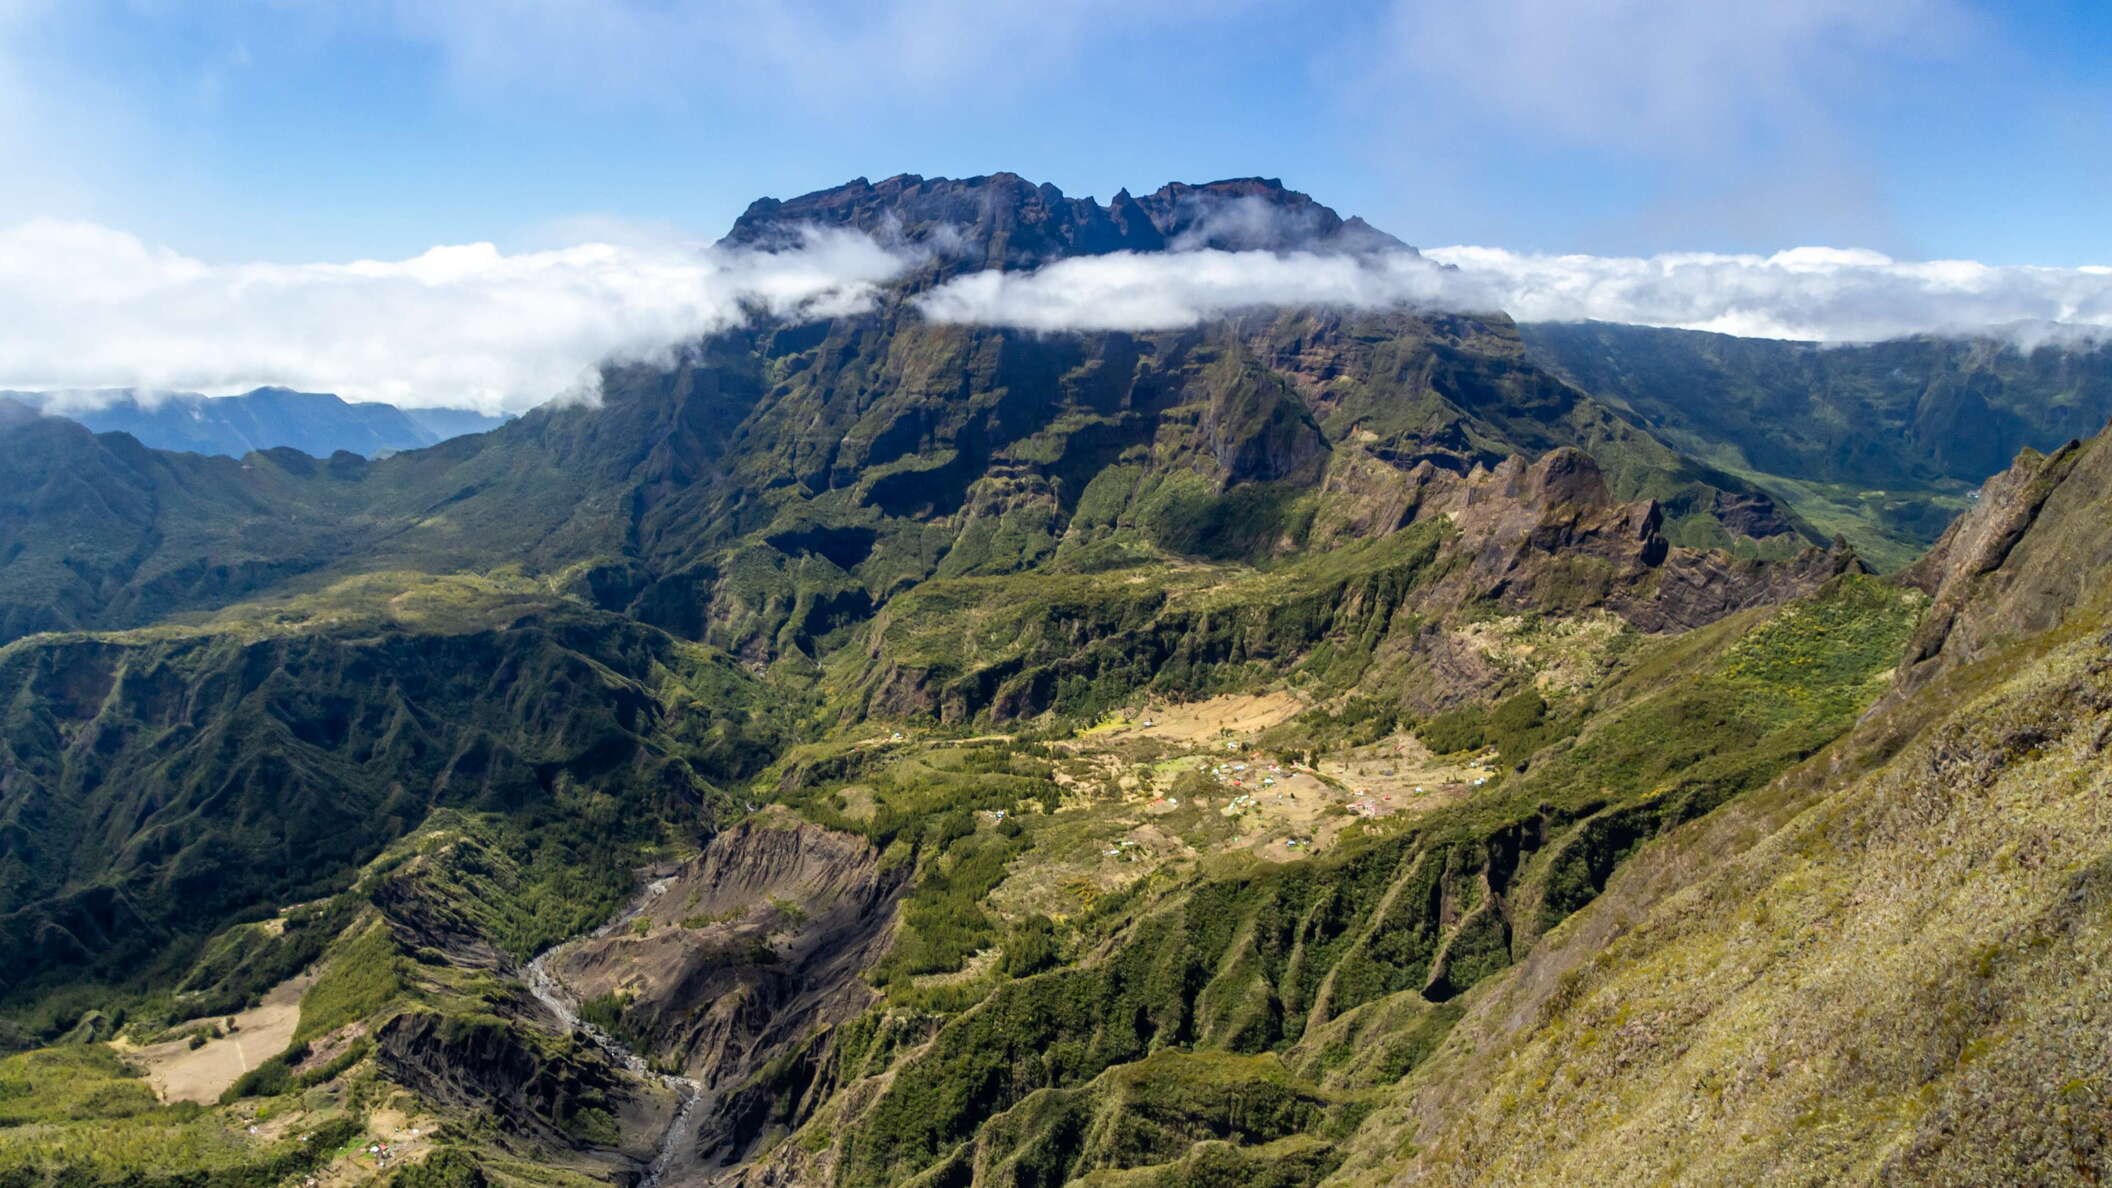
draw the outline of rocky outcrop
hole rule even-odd
[[[1933,603],[1907,649],[1895,697],[1904,696],[1944,672],[1993,653],[2006,644],[2052,629],[2102,597],[2105,573],[2112,568],[2112,535],[2105,532],[2108,499],[2112,499],[2112,448],[2102,434],[2088,442],[2072,442],[2048,455],[2026,450],[2011,468],[1984,485],[1973,508],[1948,529],[1935,547],[1900,577],[1932,595]]]
[[[1615,502],[1597,463],[1581,450],[1558,449],[1529,464],[1514,456],[1487,472],[1476,469],[1428,508],[1449,516],[1472,560],[1447,582],[1457,583],[1458,600],[1489,599],[1544,613],[1604,606],[1648,632],[1692,629],[1743,609],[1782,602],[1807,594],[1838,573],[1865,570],[1844,543],[1827,550],[1812,548],[1785,562],[1736,558],[1720,552],[1670,546],[1662,532],[1663,518],[1656,501]]]
[[[1829,548],[1807,548],[1791,559],[1776,561],[1733,557],[1719,551],[1672,548],[1647,589],[1617,596],[1608,605],[1642,631],[1657,632],[1684,630],[1714,622],[1738,611],[1786,602],[1813,592],[1829,580],[1844,573],[1865,573],[1869,570],[1851,548],[1840,542]]]
[[[1476,469],[1455,485],[1449,495],[1425,508],[1448,517],[1460,535],[1460,548],[1470,559],[1459,577],[1469,598],[1523,599],[1552,560],[1571,566],[1582,561],[1604,567],[1610,576],[1629,577],[1664,563],[1670,549],[1661,533],[1662,517],[1654,501],[1614,502],[1597,463],[1581,451],[1564,447],[1531,462],[1513,455],[1491,470]]]
[[[1799,531],[1797,524],[1772,497],[1762,492],[1734,492],[1718,490],[1714,493],[1708,511],[1729,533],[1758,541],[1794,534]]]

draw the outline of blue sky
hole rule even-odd
[[[713,236],[754,196],[786,196],[864,174],[1017,171],[1080,195],[1231,175],[1270,174],[1422,245],[1470,243],[1541,252],[1771,251],[1806,244],[1875,248],[1895,257],[2074,266],[2112,261],[2112,221],[2102,217],[2112,170],[2112,6],[2089,3],[1976,4],[1966,0],[1780,0],[1765,6],[1634,0],[1390,0],[1337,4],[1147,0],[989,6],[953,0],[683,4],[662,0],[366,0],[0,0],[0,149],[12,161],[0,221],[42,216],[89,220],[209,261],[404,258],[435,244],[491,240],[510,250],[548,246],[632,224]]]
[[[1267,0],[338,0],[0,0],[0,388],[243,390],[266,382],[406,403],[518,409],[595,382],[602,360],[644,356],[742,317],[757,300],[789,312],[854,309],[906,261],[868,241],[828,240],[780,257],[703,250],[750,201],[900,172],[961,176],[1009,169],[1080,196],[1245,175],[1273,176],[1424,248],[1433,260],[1138,257],[1065,262],[1033,276],[965,278],[926,313],[1044,330],[1185,325],[1250,303],[1419,304],[1540,320],[1601,319],[1785,338],[1854,342],[1925,331],[2112,338],[2112,103],[2112,5],[2058,0],[1999,5],[1986,0],[1373,0],[1328,4]]]

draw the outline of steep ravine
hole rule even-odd
[[[891,944],[897,902],[906,870],[882,871],[877,852],[862,838],[765,812],[717,835],[701,854],[649,883],[623,912],[590,932],[551,947],[522,970],[525,985],[559,1020],[639,1076],[657,1079],[679,1094],[682,1105],[662,1137],[641,1185],[688,1182],[744,1161],[766,1137],[746,1084],[758,1070],[806,1042],[819,1030],[853,1017],[870,1005],[874,993],[861,977]],[[612,1031],[580,1017],[582,1002],[611,1002],[621,1018]],[[681,1075],[659,1071],[679,1064]]]
[[[695,1147],[682,1141],[685,1135],[693,1135],[699,1104],[704,1100],[703,1086],[689,1077],[657,1072],[644,1057],[614,1035],[579,1016],[576,995],[548,969],[551,961],[573,946],[606,935],[642,914],[673,882],[673,877],[662,877],[649,883],[638,898],[621,913],[587,934],[554,945],[530,961],[521,971],[525,988],[571,1032],[588,1038],[607,1055],[640,1077],[656,1078],[676,1092],[682,1103],[657,1145],[654,1156],[637,1188],[653,1188],[662,1183],[669,1170]]]

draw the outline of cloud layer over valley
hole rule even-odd
[[[814,235],[796,252],[727,251],[661,238],[507,254],[487,243],[436,247],[410,259],[329,264],[210,264],[97,224],[39,220],[0,229],[0,387],[231,390],[273,384],[410,405],[458,405],[518,411],[591,382],[598,361],[647,356],[760,311],[821,316],[858,309],[912,261],[849,232]],[[1802,247],[1768,256],[1685,253],[1636,258],[1521,254],[1490,247],[1354,255],[1213,250],[1071,258],[1030,272],[968,274],[938,286],[918,299],[926,317],[1053,331],[1180,328],[1246,307],[1288,305],[1502,310],[1523,321],[1594,319],[1820,341],[1861,341],[1921,332],[1975,332],[1998,326],[2035,340],[2049,323],[2112,329],[2112,268],[1993,267],[1967,261],[1903,262],[1865,251]]]
[[[675,343],[740,322],[750,310],[819,316],[859,309],[906,261],[862,236],[842,232],[810,235],[804,250],[772,254],[733,252],[674,242],[589,243],[546,251],[505,253],[488,243],[436,247],[408,260],[314,264],[210,264],[93,223],[35,219],[0,232],[0,388],[134,388],[223,392],[270,384],[406,405],[442,405],[518,411],[595,381],[594,365],[607,358],[647,357]]]
[[[1901,262],[1871,251],[1801,247],[1764,256],[1674,252],[1641,258],[1519,254],[1493,248],[1455,247],[1431,252],[1433,258],[1457,266],[1462,277],[1495,293],[1496,304],[1521,321],[1602,320],[1706,330],[1735,335],[1837,342],[1867,341],[1920,333],[1977,333],[1999,328],[2018,333],[2017,323],[2063,323],[2082,328],[2112,328],[2112,267],[2060,268],[1986,265],[1971,261]]]
[[[979,274],[957,279],[924,299],[926,314],[942,320],[1002,324],[1042,330],[1161,329],[1193,324],[1244,307],[1304,304],[1373,308],[1395,305],[1506,313],[1521,321],[1598,320],[1707,330],[1736,335],[1837,342],[1866,341],[1926,332],[1978,333],[2022,323],[2112,328],[2112,268],[1995,267],[1968,261],[1902,262],[1870,251],[1804,247],[1765,256],[1678,252],[1645,257],[1521,254],[1495,248],[1459,246],[1414,253],[1381,253],[1363,256],[1210,252],[1069,259],[1031,273]]]

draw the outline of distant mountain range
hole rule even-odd
[[[2088,338],[2043,333],[2045,348],[2029,349],[2006,327],[1982,336],[1928,335],[1857,345],[1830,345],[1598,322],[1524,324],[1518,328],[1531,360],[1592,394],[1687,457],[1755,484],[1826,534],[1845,534],[1865,558],[1894,569],[1921,553],[1967,503],[1966,495],[2026,447],[2047,451],[2099,431],[2112,413],[2112,347]]]
[[[74,420],[97,432],[125,432],[151,448],[236,457],[260,450],[288,447],[322,458],[342,450],[371,458],[427,446],[461,435],[487,431],[512,419],[459,408],[403,408],[380,402],[348,402],[333,394],[296,391],[279,387],[262,387],[241,395],[218,397],[189,393],[142,393],[132,389],[49,392],[4,391],[0,396],[46,413]]]

